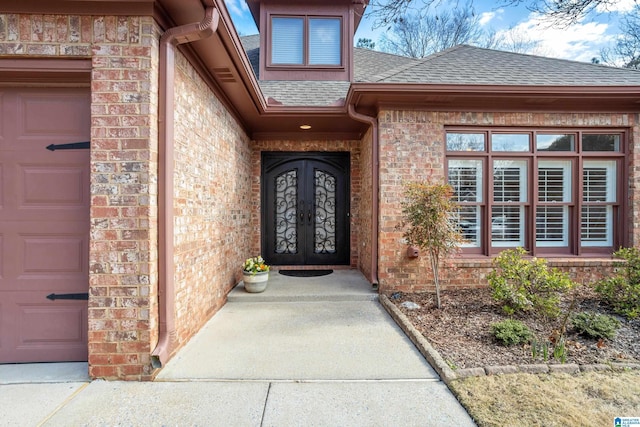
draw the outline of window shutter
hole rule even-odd
[[[309,20],[309,65],[341,65],[341,20],[333,18],[313,18]]]
[[[615,177],[616,165],[615,161],[585,161],[583,168],[583,205],[581,215],[581,240],[582,246],[613,246],[613,209],[612,202],[616,202],[616,186]]]
[[[567,205],[554,206],[553,203],[566,203],[571,202],[571,161],[545,161],[541,160],[538,164],[538,199],[539,205],[536,211],[536,244],[541,247],[566,247],[568,243],[569,209]]]
[[[450,160],[448,163],[448,181],[454,190],[454,200],[458,203],[474,203],[474,205],[466,204],[459,206],[457,213],[457,220],[460,231],[464,238],[462,246],[471,247],[480,247],[480,232],[481,226],[480,207],[477,203],[482,201],[482,160]]]
[[[304,22],[303,18],[292,18],[272,17],[271,35],[272,39],[271,50],[271,63],[276,64],[303,64],[303,48],[304,36],[303,34]]]

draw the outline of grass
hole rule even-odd
[[[640,417],[640,370],[617,372],[593,372],[574,375],[564,374],[521,374],[475,377],[454,381],[450,385],[460,401],[479,426],[592,426],[596,427],[613,426],[614,417]]]

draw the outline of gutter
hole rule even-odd
[[[371,126],[372,134],[372,218],[371,234],[372,232],[371,265],[371,276],[370,280],[372,284],[372,289],[377,290],[379,285],[378,270],[379,242],[378,243],[379,233],[379,149],[378,126],[377,118],[357,113],[353,104],[349,102],[348,107],[348,114],[353,119],[367,124]]]
[[[209,37],[217,31],[219,20],[219,13],[215,7],[207,7],[203,21],[170,28],[160,37],[159,68],[159,95],[158,128],[159,135],[158,206],[158,243],[159,253],[158,266],[159,272],[158,295],[159,334],[157,346],[151,354],[151,363],[153,368],[161,368],[169,359],[177,341],[175,323],[175,282],[174,259],[174,216],[173,207],[174,181],[174,105],[175,49],[177,45],[188,43]]]

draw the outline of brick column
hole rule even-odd
[[[151,379],[150,354],[157,339],[157,184],[157,95],[158,33],[151,18],[115,17],[92,17],[93,39],[91,186],[90,298],[89,303],[89,372],[92,378],[136,380]]]

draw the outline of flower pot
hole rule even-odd
[[[266,288],[268,281],[268,270],[263,272],[259,272],[254,274],[250,273],[243,273],[243,278],[245,291],[252,293],[258,293],[263,292]]]

